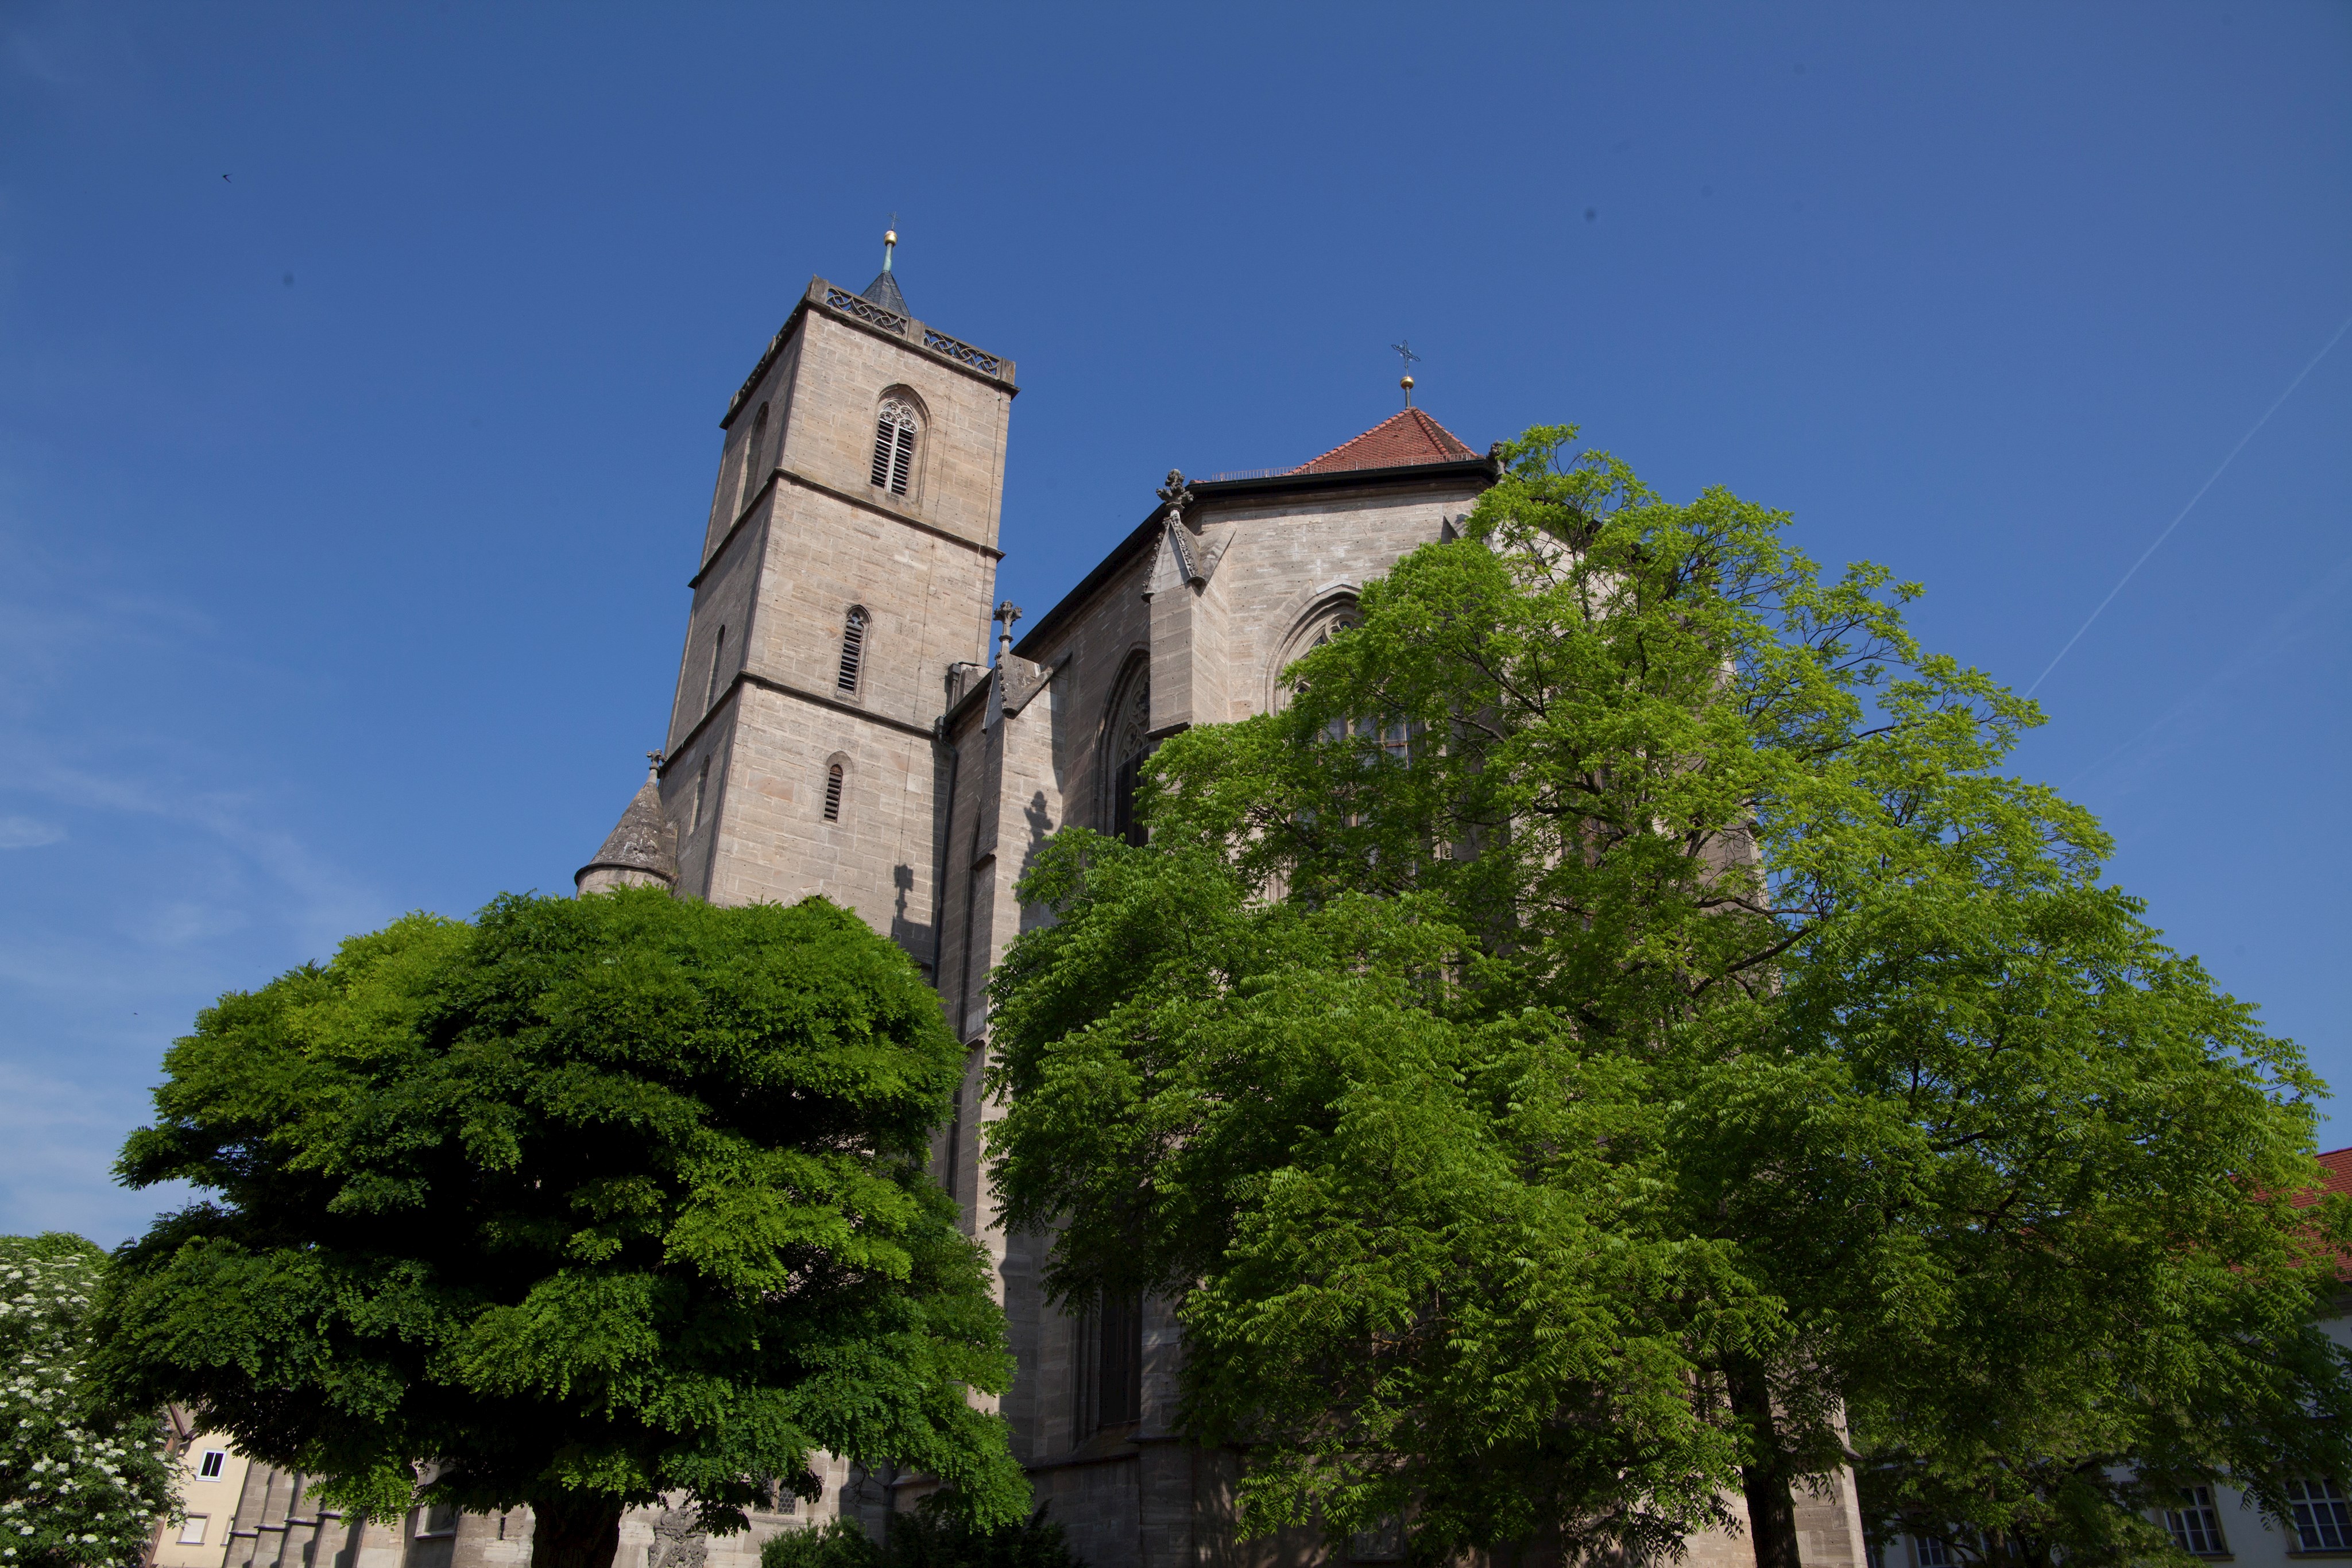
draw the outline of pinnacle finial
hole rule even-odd
[[[885,253],[882,269],[886,275],[892,270],[892,254],[898,239],[895,228],[895,212],[885,233]]]
[[[656,749],[646,753],[649,765],[648,780],[657,780],[660,769],[666,760],[666,752]]]

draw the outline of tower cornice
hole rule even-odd
[[[814,311],[846,327],[872,335],[998,388],[1012,398],[1021,390],[1014,382],[1015,361],[983,350],[912,318],[894,311],[815,276],[730,402],[719,427],[728,428],[751,398],[803,315]]]

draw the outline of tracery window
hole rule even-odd
[[[896,397],[884,400],[877,415],[870,483],[902,497],[908,492],[919,419],[911,406]]]
[[[839,692],[852,695],[859,689],[868,622],[867,613],[861,607],[852,606],[845,620],[836,685]]]

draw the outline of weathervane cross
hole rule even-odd
[[[1409,409],[1411,405],[1411,395],[1415,382],[1410,371],[1411,364],[1421,361],[1421,356],[1410,350],[1408,339],[1391,345],[1391,350],[1400,354],[1404,373],[1401,377],[1400,384],[1405,395],[1405,406]]]

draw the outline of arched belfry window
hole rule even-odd
[[[828,764],[824,789],[822,819],[829,823],[840,821],[845,780],[845,765],[838,759]]]
[[[754,498],[764,477],[760,469],[760,459],[764,449],[770,413],[769,404],[763,402],[759,408],[743,452],[740,488],[737,508],[738,513]]]
[[[843,694],[853,694],[859,690],[868,628],[868,616],[862,607],[853,606],[847,613],[844,625],[836,689]]]
[[[898,397],[885,399],[877,414],[870,483],[900,497],[908,494],[911,477],[919,422],[914,408]]]
[[[1108,833],[1138,846],[1145,841],[1145,830],[1136,815],[1136,796],[1142,764],[1150,754],[1150,702],[1148,672],[1139,660],[1121,685],[1106,727],[1103,757],[1103,810],[1099,820]]]

